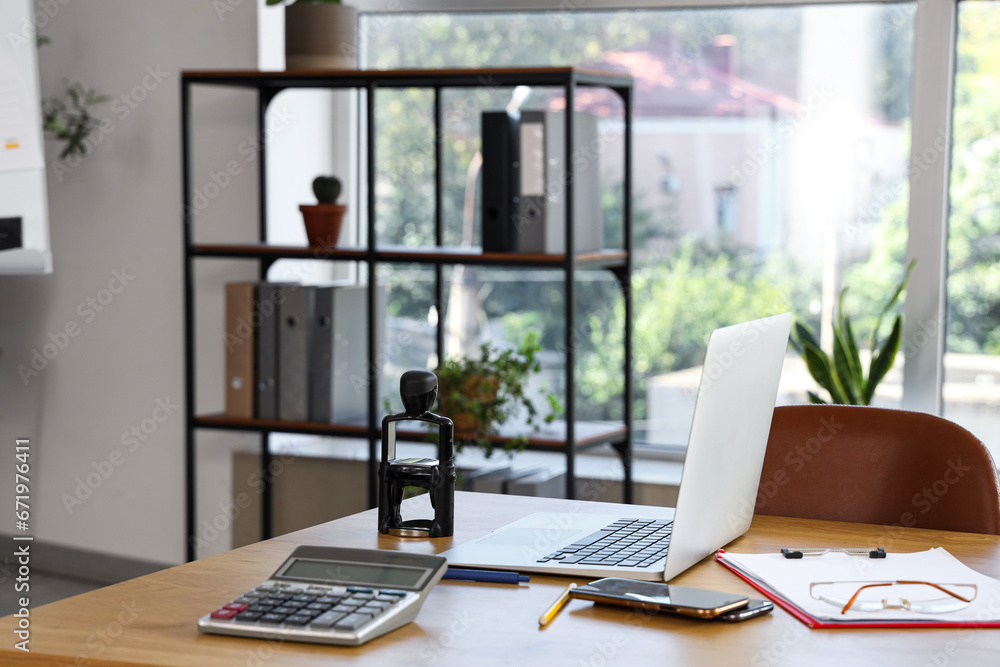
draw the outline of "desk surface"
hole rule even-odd
[[[537,618],[572,578],[535,575],[522,586],[442,581],[431,593],[415,622],[358,648],[274,642],[198,634],[197,618],[266,579],[297,545],[310,544],[436,552],[481,535],[520,516],[540,509],[573,512],[614,512],[641,516],[642,509],[588,502],[460,493],[456,502],[456,537],[431,540],[404,540],[378,534],[373,510],[40,607],[31,611],[31,654],[14,650],[13,617],[0,618],[0,664],[120,666],[138,664],[182,666],[325,665],[340,661],[384,665],[564,665],[600,667],[611,664],[741,665],[862,664],[895,665],[996,665],[1000,660],[1000,629],[810,630],[782,610],[741,624],[719,624],[662,615],[641,617],[625,609],[572,600],[549,628],[538,630]],[[739,552],[772,552],[783,546],[881,545],[889,551],[915,551],[941,545],[973,569],[1000,579],[1000,537],[994,536],[758,516],[748,533],[727,548]],[[760,596],[722,566],[707,559],[676,579],[677,584]]]

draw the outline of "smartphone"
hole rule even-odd
[[[770,601],[764,600],[750,599],[747,606],[730,611],[719,615],[713,620],[732,623],[744,621],[770,612],[774,609],[773,605]]]
[[[575,588],[570,591],[570,597],[603,603],[642,608],[705,619],[710,619],[746,607],[750,600],[745,596],[676,586],[660,583],[638,581],[618,578],[604,578]]]

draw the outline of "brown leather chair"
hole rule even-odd
[[[1000,484],[992,457],[981,441],[958,424],[930,414],[870,407],[823,405],[778,406],[774,412],[755,510],[758,514],[994,534],[1000,534]]]

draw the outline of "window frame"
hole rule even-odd
[[[906,261],[918,256],[919,261],[910,279],[904,306],[904,330],[900,353],[904,355],[902,408],[941,415],[943,407],[943,361],[945,345],[946,306],[947,242],[952,133],[952,116],[958,0],[916,0],[913,78],[911,109],[911,155],[909,177],[908,235]],[[507,0],[484,6],[471,0],[352,0],[360,13],[372,13],[573,11],[640,9],[734,9],[760,6],[846,4],[856,4],[856,0],[742,0],[728,4],[711,0]],[[868,0],[872,3],[897,4],[889,0]]]

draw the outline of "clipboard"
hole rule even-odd
[[[849,628],[926,628],[947,627],[1000,628],[1000,582],[967,567],[941,547],[927,551],[904,554],[891,553],[886,559],[873,560],[853,558],[844,554],[828,554],[818,558],[794,560],[784,558],[780,553],[766,554],[735,554],[720,550],[715,559],[810,629]],[[978,590],[977,596],[965,611],[940,614],[929,614],[892,610],[876,612],[848,612],[842,615],[833,607],[809,597],[807,581],[899,580],[898,579],[976,583]]]

